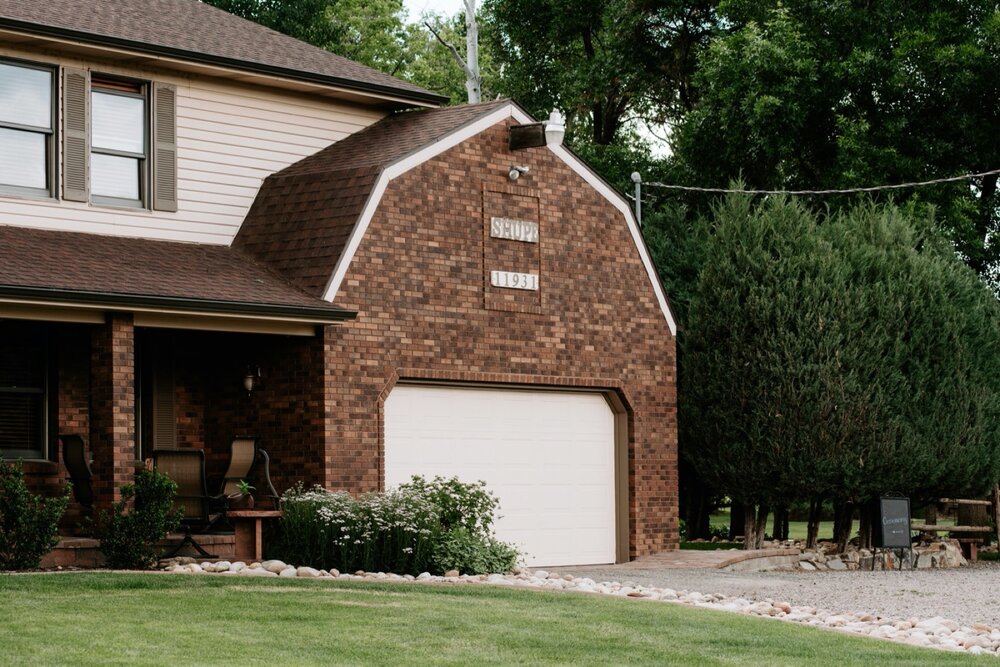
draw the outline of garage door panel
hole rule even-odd
[[[387,487],[406,481],[412,474],[454,476],[469,482],[482,479],[500,500],[497,535],[527,551],[530,565],[554,565],[604,563],[615,561],[614,416],[603,397],[597,394],[400,385],[394,389],[385,403],[385,471]]]

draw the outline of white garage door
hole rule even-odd
[[[464,481],[484,480],[500,500],[500,517],[495,526],[499,539],[515,543],[525,552],[528,565],[543,566],[613,563],[616,557],[615,526],[614,415],[601,394],[401,385],[393,389],[385,404],[385,480],[387,488],[409,480],[411,474],[457,476]]]

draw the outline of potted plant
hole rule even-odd
[[[245,480],[239,480],[237,487],[237,492],[227,495],[229,509],[252,509],[254,506],[254,499],[251,492],[256,488],[252,486]]]

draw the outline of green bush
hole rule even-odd
[[[505,573],[512,570],[519,556],[519,552],[512,545],[500,541],[491,535],[474,534],[462,527],[456,527],[440,535],[434,543],[432,554],[432,570],[440,573],[450,570],[457,570],[463,573],[477,574],[492,573]]]
[[[60,497],[46,498],[30,493],[25,483],[21,461],[11,464],[0,462],[0,570],[16,570],[37,568],[43,556],[58,543],[58,525],[69,500],[69,486]]]
[[[282,496],[283,517],[273,555],[292,563],[326,569],[378,571],[415,574],[425,571],[443,572],[453,568],[470,573],[510,571],[518,556],[515,548],[495,540],[491,529],[498,502],[481,481],[472,484],[438,477],[431,481],[416,476],[409,482],[384,493],[369,493],[356,498],[345,492],[328,492],[319,487],[306,491],[300,484]]]
[[[124,485],[121,489],[121,499],[113,504],[111,514],[101,511],[99,519],[100,548],[106,559],[107,566],[114,569],[141,569],[151,567],[159,559],[154,545],[178,527],[183,509],[172,510],[177,485],[169,477],[156,471],[142,470],[136,477],[135,483]]]

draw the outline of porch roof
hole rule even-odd
[[[249,320],[285,321],[311,325],[328,324],[353,318],[357,314],[305,293],[242,250],[226,247],[33,229],[0,225],[0,316],[3,304],[128,311],[191,316],[225,316]]]

